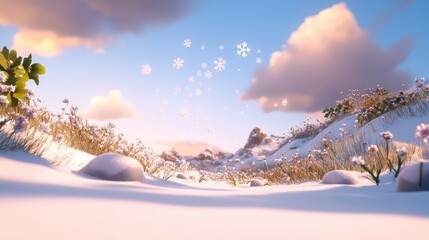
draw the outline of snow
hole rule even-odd
[[[256,188],[244,187],[234,187],[224,184],[209,182],[199,183],[191,181],[167,181],[148,176],[142,181],[134,182],[113,182],[87,178],[65,167],[53,167],[47,160],[21,152],[4,152],[0,153],[0,227],[0,239],[181,239],[282,239],[286,237],[296,239],[345,238],[349,239],[384,238],[391,228],[389,239],[426,239],[429,217],[428,192],[398,193],[389,176],[385,176],[380,186],[369,184],[348,186],[344,185],[311,183],[285,186],[268,186]],[[392,227],[400,225],[402,231],[394,231]]]

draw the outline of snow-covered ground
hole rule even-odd
[[[369,185],[325,185],[317,183],[284,186],[250,187],[234,187],[217,183],[199,183],[176,179],[169,181],[161,180],[148,176],[142,182],[114,182],[91,179],[78,174],[64,167],[52,167],[47,160],[21,152],[0,152],[0,239],[191,239],[401,239],[427,239],[429,222],[429,192],[397,193],[390,176],[385,176],[382,186]]]
[[[146,175],[141,182],[121,182],[105,181],[89,177],[75,171],[80,169],[95,156],[57,145],[53,143],[41,158],[22,152],[0,151],[0,240],[27,239],[104,239],[296,239],[428,239],[429,213],[429,192],[415,192],[401,193],[396,191],[396,185],[391,175],[383,175],[379,186],[363,181],[357,185],[342,185],[315,183],[257,187],[242,186],[234,187],[225,183],[207,182],[199,183],[194,181],[173,178],[168,181]],[[379,132],[389,130],[394,134],[394,140],[404,142],[416,142],[415,131],[417,124],[429,122],[428,114],[395,120],[388,124],[382,118],[376,119],[368,126],[359,130],[354,127],[354,116],[347,117],[333,124],[313,139],[299,140],[287,144],[275,151],[268,146],[263,146],[264,151],[258,151],[258,147],[251,152],[274,152],[266,160],[273,161],[282,154],[287,156],[299,149],[304,152],[314,148],[326,136],[336,137],[340,127],[353,134],[364,131],[366,141],[370,143],[379,137]],[[59,166],[55,167],[46,159],[59,161]]]

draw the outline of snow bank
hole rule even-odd
[[[137,181],[142,180],[143,176],[143,169],[140,163],[136,159],[125,156],[120,154],[114,153],[106,153],[98,156],[93,159],[79,171],[79,172],[98,178],[106,180],[115,181]]]

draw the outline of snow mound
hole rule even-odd
[[[325,174],[322,180],[323,185],[324,184],[339,184],[356,185],[361,183],[361,182],[358,176],[360,173],[352,171],[340,170],[334,170]]]
[[[266,181],[259,179],[252,179],[250,182],[250,187],[259,187],[269,185],[266,182]]]
[[[95,177],[105,180],[116,181],[138,181],[143,179],[143,170],[141,165],[136,159],[125,156],[120,154],[112,153],[106,153],[98,156],[93,159],[79,171],[79,172]]]
[[[422,163],[417,163],[409,166],[403,169],[400,173],[398,177],[397,184],[397,192],[424,191],[429,191],[429,162],[420,162]],[[422,187],[419,186],[420,172],[422,169]]]

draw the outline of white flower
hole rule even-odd
[[[359,157],[353,157],[352,159],[352,163],[355,165],[365,165],[365,162],[361,156],[357,156]]]
[[[39,128],[42,133],[46,133],[46,134],[50,132],[51,131],[50,124],[43,123],[39,126],[41,127]]]
[[[425,124],[421,123],[423,124],[418,125],[416,131],[416,137],[422,139],[424,143],[429,143],[429,124]]]
[[[2,83],[6,82],[7,78],[6,74],[2,71],[0,71],[0,83]]]
[[[368,145],[367,151],[370,152],[378,152],[379,150],[377,146],[373,144],[369,146]]]
[[[397,154],[399,158],[403,159],[407,157],[408,153],[408,151],[406,147],[402,147],[397,149],[396,150]]]
[[[9,104],[8,98],[4,95],[0,95],[0,105],[5,105]]]
[[[385,132],[381,132],[380,135],[382,137],[386,140],[389,140],[393,138],[393,134],[391,132],[387,131]]]

